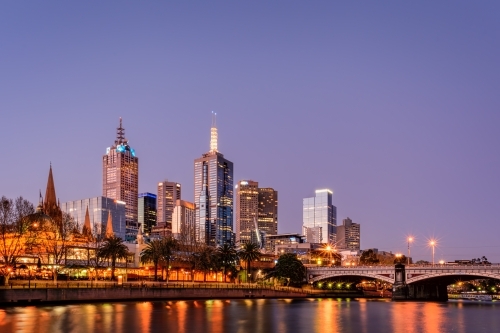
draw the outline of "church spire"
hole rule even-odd
[[[89,210],[87,205],[85,216],[84,225],[83,224],[82,234],[86,236],[90,236],[91,234],[91,225],[90,223]]]
[[[216,114],[213,110],[212,113],[212,122],[211,133],[210,148],[210,152],[217,152],[218,146],[218,136],[216,122]]]
[[[108,217],[106,227],[105,237],[110,237],[114,236],[113,228],[112,223],[112,218],[111,213],[112,212],[108,211]]]
[[[51,163],[50,165],[49,174],[47,183],[46,192],[43,205],[44,205],[44,209],[46,213],[53,209],[57,207],[57,202],[53,176]]]

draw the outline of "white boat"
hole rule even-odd
[[[485,301],[492,301],[492,297],[491,295],[483,294],[462,293],[460,295],[461,300],[462,299],[472,300]]]

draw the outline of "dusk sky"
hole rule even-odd
[[[417,238],[411,249],[414,259],[431,260],[431,250],[425,245],[431,237],[437,238],[436,260],[470,259],[483,256],[500,263],[500,153],[500,25],[498,1],[364,1],[141,1],[4,1],[0,3],[0,139],[3,144],[0,167],[0,194],[12,198],[22,195],[37,204],[39,188],[44,193],[50,161],[53,167],[57,195],[62,202],[102,195],[102,156],[115,139],[119,116],[123,118],[126,135],[140,160],[139,191],[156,193],[157,182],[166,179],[182,183],[184,200],[193,201],[194,160],[209,150],[211,111],[218,112],[219,150],[234,164],[235,180],[251,179],[279,191],[279,233],[302,231],[302,199],[314,195],[314,189],[327,188],[334,190],[333,202],[338,211],[338,225],[346,216],[361,224],[361,247],[406,253],[406,236],[412,234]]]

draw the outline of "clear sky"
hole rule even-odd
[[[45,189],[50,161],[53,166],[57,194],[61,202],[102,195],[102,155],[113,142],[120,115],[123,119],[126,135],[140,160],[140,192],[156,192],[156,183],[166,178],[183,184],[183,199],[193,201],[193,160],[208,151],[212,109],[218,113],[219,150],[235,164],[235,180],[251,179],[279,191],[279,232],[301,232],[303,198],[313,196],[316,188],[332,188],[339,221],[348,216],[362,225],[362,247],[405,252],[408,233],[417,237],[412,249],[415,259],[431,260],[431,251],[424,243],[433,236],[439,240],[435,258],[449,260],[485,256],[500,263],[499,171],[500,117],[500,3],[496,1],[154,1],[4,1],[0,3],[0,139],[3,145],[0,163],[0,195],[23,196],[36,203],[39,189]]]

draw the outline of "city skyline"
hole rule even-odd
[[[436,259],[467,259],[484,255],[500,263],[500,252],[495,235],[499,230],[495,209],[500,185],[498,145],[500,117],[498,110],[498,21],[494,17],[499,4],[472,5],[459,2],[453,6],[412,4],[383,5],[368,3],[364,5],[319,3],[315,6],[273,4],[261,7],[242,4],[223,6],[201,4],[197,11],[184,4],[141,7],[126,5],[109,8],[102,4],[91,10],[81,4],[50,5],[36,4],[29,9],[19,4],[6,5],[0,17],[12,29],[0,35],[5,51],[0,56],[2,66],[0,110],[2,121],[3,162],[0,166],[0,194],[11,198],[21,195],[36,204],[39,189],[44,190],[48,164],[53,164],[58,197],[62,203],[101,195],[102,166],[98,158],[112,140],[118,117],[124,118],[127,135],[141,159],[139,192],[154,192],[160,179],[174,179],[183,185],[183,200],[193,200],[192,160],[207,150],[210,110],[219,113],[220,149],[235,165],[234,180],[251,179],[273,186],[280,194],[280,233],[301,231],[302,199],[317,189],[331,187],[339,221],[348,216],[363,226],[362,247],[406,252],[406,237],[413,234],[412,257],[430,260],[429,238],[437,237]],[[89,31],[88,21],[95,22]]]

